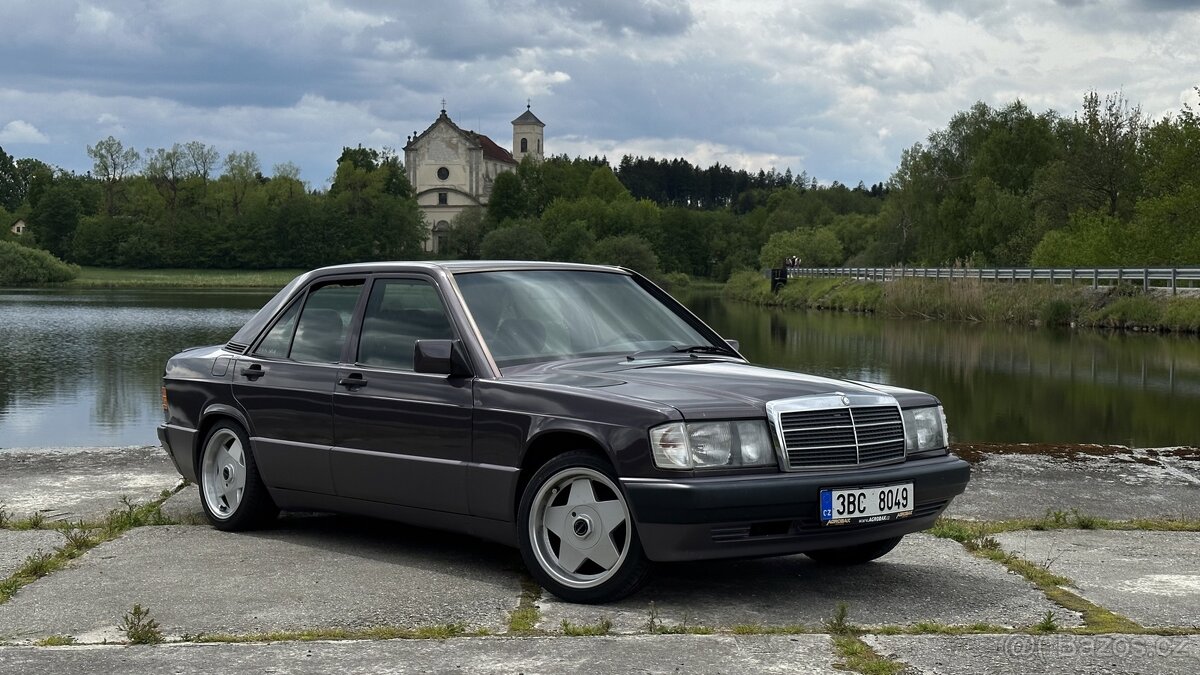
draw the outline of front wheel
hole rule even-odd
[[[274,518],[279,513],[259,475],[247,435],[236,423],[223,421],[214,425],[205,438],[198,472],[201,501],[207,519],[216,529],[234,531],[252,529]]]
[[[872,561],[887,554],[899,544],[903,537],[899,536],[852,546],[812,551],[804,553],[811,559],[820,564],[834,566],[846,566],[862,564]]]
[[[645,580],[649,567],[636,532],[630,510],[608,463],[594,454],[583,451],[571,451],[554,458],[536,472],[524,489],[518,511],[520,549],[526,565],[540,584],[555,595],[570,602],[599,603],[617,600],[635,591]]]

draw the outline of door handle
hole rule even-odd
[[[368,384],[368,380],[359,375],[352,375],[348,377],[339,379],[338,384],[352,390],[362,387]]]
[[[253,380],[263,376],[265,372],[259,364],[255,364],[241,370],[240,374],[248,379]]]

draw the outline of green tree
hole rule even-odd
[[[23,200],[22,181],[14,159],[10,156],[0,146],[0,207],[10,211],[15,211]]]
[[[447,242],[450,256],[460,259],[479,259],[481,255],[481,248],[482,240],[488,232],[482,208],[474,207],[465,209],[453,219]]]
[[[658,259],[649,243],[644,239],[635,235],[625,235],[598,240],[591,248],[590,261],[597,264],[615,265],[630,268],[652,279],[658,278],[659,274]]]
[[[522,182],[519,176],[513,172],[502,172],[494,179],[487,206],[487,215],[490,222],[499,226],[507,221],[523,218],[530,213],[530,203]]]
[[[621,200],[633,200],[632,196],[608,166],[604,165],[594,169],[588,179],[584,195],[598,198],[606,202],[611,202]]]
[[[785,260],[794,256],[799,257],[801,265],[817,267],[841,265],[845,258],[842,246],[832,228],[823,228],[818,230],[797,230],[773,234],[760,250],[759,265],[765,268],[776,268],[782,266]]]
[[[483,237],[480,248],[482,257],[486,259],[505,260],[545,260],[548,253],[548,247],[542,234],[535,226],[527,222],[517,221],[510,225],[492,231]]]
[[[553,261],[572,262],[586,262],[592,247],[595,242],[595,238],[584,221],[577,220],[567,224],[557,231],[550,241],[548,259]]]
[[[224,161],[225,174],[221,178],[228,182],[231,205],[235,215],[241,216],[246,196],[250,188],[258,179],[261,174],[261,168],[256,152],[235,152],[228,153]]]
[[[103,182],[105,194],[105,211],[110,216],[115,215],[117,195],[123,180],[136,170],[142,158],[135,148],[125,148],[122,142],[110,135],[93,146],[87,146],[87,153],[93,160],[93,171],[95,176]]]
[[[64,185],[57,185],[50,188],[32,211],[30,226],[41,246],[57,257],[62,258],[70,252],[71,240],[79,223],[80,213],[80,205],[72,190]]]

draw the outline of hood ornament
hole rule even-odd
[[[851,403],[850,399],[846,396],[845,395],[841,395],[841,401],[843,405],[849,406]]]

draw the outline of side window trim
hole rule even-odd
[[[247,351],[247,355],[254,358],[301,363],[290,358],[301,316],[310,297],[315,290],[332,283],[341,283],[357,281],[362,285],[350,320],[353,327],[361,320],[361,315],[366,303],[366,290],[370,285],[371,277],[359,275],[338,275],[313,279],[293,296],[270,321],[265,329],[260,333]],[[287,355],[281,357],[260,355],[257,352],[276,325],[298,304],[296,323],[292,328],[287,347]],[[346,349],[352,333],[348,330],[344,340],[340,362],[346,363]]]
[[[247,355],[254,358],[278,361],[285,361],[289,360],[286,354],[290,353],[299,321],[299,317],[303,310],[303,305],[308,295],[308,288],[306,288],[285,305],[281,311],[273,318],[247,351]],[[284,320],[293,309],[296,309],[296,323],[291,327],[284,356],[265,355],[258,352],[280,321]]]
[[[429,275],[417,273],[403,273],[397,274],[373,275],[367,280],[354,321],[347,336],[346,352],[344,352],[345,363],[353,364],[354,368],[386,370],[390,372],[414,374],[414,371],[377,364],[361,363],[360,355],[362,332],[370,297],[374,293],[376,286],[392,281],[404,280],[424,283],[433,289],[452,334],[452,339],[461,340],[462,334],[449,307],[443,290],[435,278]]]

